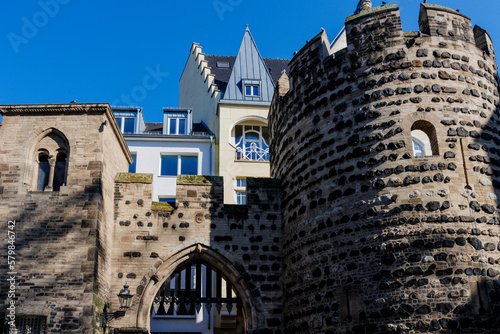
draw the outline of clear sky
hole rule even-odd
[[[207,54],[236,56],[247,23],[263,57],[288,59],[324,27],[331,41],[343,25],[345,18],[354,13],[358,0],[202,0],[198,1],[144,0],[99,1],[93,0],[25,0],[20,1],[3,1],[0,5],[0,104],[67,103],[75,99],[79,102],[105,102],[115,105],[142,105],[147,122],[161,122],[162,107],[177,107],[179,80],[193,42],[199,43]],[[428,2],[457,9],[472,19],[472,25],[477,24],[488,31],[496,47],[500,51],[500,0],[428,0]],[[418,31],[418,16],[420,0],[384,0],[399,5],[404,31]],[[373,6],[381,6],[382,0],[373,0]]]

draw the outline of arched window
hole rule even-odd
[[[257,123],[245,122],[239,124],[234,127],[234,137],[236,149],[236,160],[261,161],[269,161],[269,148],[268,143],[269,131],[267,125],[259,124]]]
[[[426,121],[421,120],[416,122],[412,125],[411,131],[411,135],[413,151],[413,155],[416,157],[439,155],[439,149],[438,145],[436,132],[435,128],[431,123]]]
[[[215,333],[220,332],[231,334],[241,333],[243,328],[242,303],[228,278],[210,264],[197,260],[180,267],[163,283],[154,299],[151,311],[151,333],[205,333],[208,329],[213,328]]]
[[[40,152],[38,158],[38,169],[37,190],[40,191],[44,191],[46,187],[47,187],[49,182],[50,168],[49,161],[49,157],[47,152]]]
[[[60,191],[61,187],[66,185],[69,150],[69,146],[67,141],[64,136],[54,129],[50,129],[38,142],[35,147],[36,155],[34,159],[35,164],[33,179],[35,185],[34,188],[38,191]]]
[[[65,152],[60,152],[57,156],[55,164],[54,176],[53,185],[53,190],[55,191],[59,191],[61,186],[65,185],[66,179],[66,162],[67,156]]]

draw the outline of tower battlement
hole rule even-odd
[[[403,32],[398,6],[388,5],[364,10],[346,19],[345,26],[347,47],[334,53],[324,30],[307,43],[291,60],[288,91],[278,85],[269,116],[271,139],[271,176],[281,180],[283,187],[282,204],[284,227],[285,332],[290,333],[371,333],[440,331],[451,333],[461,330],[489,333],[497,331],[496,316],[500,310],[498,260],[500,253],[498,199],[500,188],[499,124],[497,67],[491,40],[483,29],[471,26],[470,19],[458,12],[441,6],[422,4],[419,18],[420,32]]]

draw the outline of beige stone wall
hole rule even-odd
[[[117,179],[115,194],[116,212],[111,287],[112,294],[119,291],[127,282],[134,297],[132,306],[125,316],[113,322],[113,327],[149,328],[152,302],[162,283],[184,262],[196,256],[218,268],[231,280],[243,301],[248,331],[257,333],[264,328],[277,334],[281,329],[282,323],[281,246],[281,236],[279,198],[280,194],[276,183],[268,179],[249,179],[248,206],[223,205],[222,179],[218,177],[179,176],[177,186],[177,205],[174,209],[164,203],[152,202],[152,183],[141,175],[139,180],[134,178],[134,174],[125,174]],[[112,307],[117,309],[118,299],[112,295]]]
[[[269,117],[274,155],[271,160],[271,175],[283,181],[284,252],[285,322],[286,333],[364,333],[456,331],[491,333],[498,331],[494,316],[500,308],[500,294],[498,262],[500,257],[498,203],[500,169],[498,153],[499,132],[497,67],[493,51],[483,49],[485,39],[477,28],[475,37],[469,19],[461,14],[440,6],[421,4],[420,33],[404,33],[401,29],[399,10],[395,4],[366,10],[346,20],[348,48],[331,56],[325,54],[329,44],[324,33],[313,38],[290,62],[290,87],[288,93],[275,97]],[[414,157],[410,132],[416,128],[435,133],[432,156]]]
[[[107,276],[99,263],[104,263],[109,256],[110,245],[105,236],[110,232],[105,223],[112,221],[113,207],[112,176],[117,171],[126,170],[130,158],[123,139],[113,124],[112,114],[108,105],[76,105],[4,106],[0,107],[3,117],[0,133],[0,216],[4,222],[2,226],[6,226],[8,220],[16,220],[16,247],[17,313],[47,316],[47,329],[49,333],[92,333],[98,325],[92,320],[102,306],[97,295],[107,296]],[[69,152],[67,184],[58,191],[36,191],[36,164],[34,160],[36,143],[51,128],[66,139],[69,145]],[[6,271],[2,270],[0,303],[7,303],[5,279]],[[2,259],[7,249],[5,237],[1,244]],[[106,119],[109,126],[102,126]]]

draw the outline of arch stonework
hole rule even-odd
[[[259,311],[262,307],[260,298],[255,298],[252,294],[247,281],[250,278],[244,277],[228,253],[216,245],[212,246],[207,246],[209,240],[200,240],[185,241],[182,248],[178,247],[156,262],[154,268],[150,268],[141,281],[144,285],[144,289],[141,295],[134,298],[134,303],[137,307],[133,307],[128,312],[132,312],[130,325],[139,328],[150,328],[151,306],[156,295],[162,284],[178,267],[191,260],[197,258],[201,259],[209,263],[221,271],[230,280],[241,299],[243,304],[243,313],[245,321],[245,328],[247,332],[254,328],[258,328],[264,320],[259,317]]]
[[[70,152],[72,151],[71,142],[65,134],[56,128],[52,127],[48,128],[37,127],[26,140],[23,147],[29,147],[26,157],[25,162],[25,168],[23,180],[23,184],[31,190],[36,183],[36,174],[35,172],[36,168],[36,164],[34,159],[37,147],[40,142],[46,137],[53,133],[61,138],[65,143],[67,147],[67,152],[66,152],[68,159],[70,156]]]

